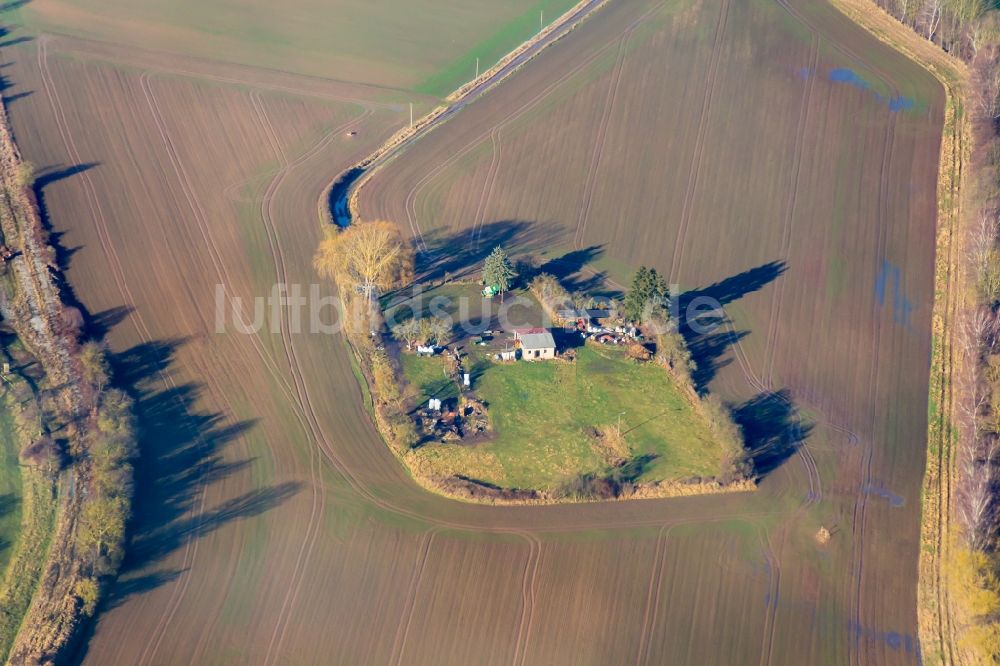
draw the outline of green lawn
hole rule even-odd
[[[53,32],[154,50],[238,63],[344,81],[372,84],[440,98],[474,77],[477,56],[483,71],[538,30],[541,10],[547,23],[573,6],[576,0],[453,0],[447,3],[428,0],[288,0],[281,2],[253,0],[237,3],[221,0],[36,0],[26,4],[15,3],[0,13],[6,25],[23,26],[34,32]]]
[[[444,374],[444,360],[442,356],[428,357],[422,357],[409,353],[404,353],[401,358],[402,369],[408,383],[418,391],[419,402],[424,405],[429,398],[449,399],[458,397],[458,388],[455,382]]]
[[[22,490],[18,462],[18,453],[16,443],[11,430],[12,426],[9,415],[5,409],[0,408],[0,577],[7,566],[12,550],[12,546],[20,530],[21,517],[20,502]]]
[[[478,396],[488,403],[496,439],[473,447],[430,443],[414,453],[417,468],[427,474],[460,474],[504,487],[551,489],[580,474],[607,470],[606,458],[587,429],[616,427],[621,413],[621,427],[633,456],[649,455],[653,457],[638,480],[647,481],[717,475],[722,452],[703,419],[687,401],[664,370],[652,364],[639,365],[628,359],[621,348],[579,347],[577,363],[546,362],[487,365],[473,388]],[[441,358],[421,359],[404,354],[403,367],[408,381],[428,397],[435,390],[455,391],[455,386],[443,378]]]

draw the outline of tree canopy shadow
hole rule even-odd
[[[572,293],[585,293],[589,295],[607,298],[616,298],[622,295],[620,291],[609,289],[606,271],[599,271],[589,267],[604,255],[604,245],[592,245],[588,247],[570,251],[560,256],[546,259],[538,266],[537,273],[548,273],[557,278],[565,289]]]
[[[71,258],[81,247],[67,248],[61,241],[64,232],[56,231],[53,226],[46,204],[46,189],[54,183],[67,179],[99,166],[97,162],[74,165],[70,166],[58,165],[49,166],[42,169],[37,173],[32,186],[32,191],[36,201],[43,227],[49,236],[49,244],[54,248],[56,255],[55,260],[60,274],[64,274],[69,267]],[[63,289],[71,291],[63,279]],[[73,297],[74,306],[79,307],[77,300]]]
[[[110,357],[116,380],[134,398],[139,434],[139,455],[135,463],[135,494],[124,559],[117,579],[110,586],[101,610],[118,606],[134,595],[145,593],[177,578],[183,571],[170,568],[157,568],[157,564],[189,542],[232,522],[259,515],[279,505],[299,491],[299,483],[285,483],[257,488],[202,511],[199,505],[205,488],[247,468],[253,459],[232,459],[224,453],[226,446],[253,427],[253,421],[231,422],[221,414],[204,412],[196,406],[202,389],[194,384],[166,385],[163,378],[168,373],[176,351],[184,340],[167,340],[140,344]],[[85,650],[89,634],[81,639],[79,650]],[[115,317],[121,316],[125,309],[112,310]]]
[[[477,270],[488,255],[498,245],[502,246],[513,256],[539,253],[559,243],[566,231],[554,224],[543,224],[521,220],[498,220],[473,229],[449,230],[436,230],[425,233],[417,244],[417,281],[431,281],[453,277],[467,276]]]
[[[14,494],[6,494],[0,495],[0,517],[4,516],[14,511],[19,504],[19,500]]]
[[[0,518],[9,514],[17,508],[20,503],[19,498],[13,494],[4,494],[0,496]],[[4,551],[12,545],[10,541],[0,537],[0,552]]]
[[[14,30],[9,26],[0,26],[0,48],[9,47],[33,41],[33,37],[24,35],[16,37],[9,37]],[[0,4],[0,13],[15,10],[28,2],[8,2]]]
[[[743,431],[745,445],[753,462],[755,471],[759,478],[765,477],[780,466],[800,448],[813,429],[813,424],[803,423],[794,406],[790,393],[786,388],[781,390],[761,393],[732,409],[733,418]]]
[[[704,394],[719,371],[733,361],[725,356],[731,347],[749,335],[749,331],[734,329],[724,310],[725,306],[768,285],[786,272],[788,266],[782,261],[772,261],[727,278],[706,287],[687,291],[678,297],[677,307],[679,331],[684,338],[696,367],[691,375],[697,392]],[[795,453],[811,433],[813,426],[802,421],[788,389],[761,392],[745,402],[730,407],[733,418],[743,432],[744,444],[752,461],[758,479],[769,475]]]
[[[709,286],[688,291],[683,294],[680,301],[683,311],[695,298],[706,298],[716,301],[719,305],[724,306],[749,294],[758,291],[784,274],[787,270],[787,264],[783,261],[772,261],[724,279]]]
[[[0,12],[5,12],[14,10],[22,7],[29,4],[30,0],[8,0],[8,1],[0,3]]]
[[[738,331],[729,326],[730,322],[722,308],[748,294],[758,291],[781,276],[788,269],[784,261],[773,261],[724,279],[707,287],[690,290],[680,295],[677,302],[678,329],[685,340],[696,367],[691,377],[698,393],[704,393],[720,369],[731,363],[731,359],[724,358],[729,348],[747,336],[749,331]],[[710,305],[714,310],[698,310],[702,305]]]
[[[30,42],[35,39],[30,36],[26,36],[10,37],[16,26],[0,25],[0,48],[11,47],[21,44]],[[17,93],[10,93],[10,90],[13,86],[8,77],[0,75],[0,91],[3,95],[3,101],[9,112],[11,104],[17,100],[31,95],[33,91],[24,91]],[[0,13],[16,8],[26,3],[23,2],[19,3],[8,3],[0,4]],[[0,69],[7,67],[14,63],[8,62],[0,64]]]
[[[135,310],[130,306],[118,306],[93,314],[86,315],[86,332],[92,338],[100,340],[104,339],[111,330],[126,319]]]
[[[223,454],[225,446],[251,428],[253,421],[231,423],[221,414],[200,412],[196,406],[202,388],[193,384],[165,386],[162,380],[181,341],[160,341],[141,344],[111,357],[117,379],[129,387],[135,400],[140,436],[140,453],[135,468],[137,493],[134,502],[130,539],[122,569],[126,573],[159,561],[190,538],[205,534],[234,519],[257,514],[283,501],[296,488],[282,487],[260,489],[199,515],[195,509],[203,487],[221,480],[251,464],[252,460],[227,461]]]
[[[60,295],[62,303],[66,306],[66,326],[78,329],[85,337],[101,340],[111,328],[127,316],[129,311],[124,306],[107,311],[96,316],[92,316],[76,294],[65,275],[72,257],[81,247],[67,248],[62,242],[63,232],[54,230],[46,205],[45,190],[51,184],[84,172],[96,166],[98,163],[87,163],[68,167],[58,165],[44,168],[36,175],[31,189],[39,214],[42,226],[48,236],[47,242],[54,252],[54,262],[48,266]],[[79,321],[70,321],[71,316],[77,317]],[[125,312],[116,314],[112,310]]]

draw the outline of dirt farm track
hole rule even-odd
[[[124,572],[78,658],[89,664],[831,664],[918,663],[916,589],[921,479],[926,439],[936,172],[945,96],[932,77],[820,2],[615,0],[502,84],[386,163],[359,192],[361,212],[396,219],[419,245],[425,262],[458,270],[497,241],[624,282],[630,265],[654,264],[682,286],[723,300],[731,323],[699,344],[706,382],[739,407],[767,471],[757,493],[599,504],[498,508],[457,503],[420,490],[386,448],[371,424],[347,348],[340,337],[299,333],[285,309],[258,334],[216,333],[216,285],[249,303],[276,283],[315,284],[310,260],[321,233],[317,208],[329,183],[408,121],[408,100],[427,110],[433,98],[392,88],[236,65],[46,31],[0,48],[9,110],[21,150],[39,169],[44,204],[76,297],[109,339],[122,380],[137,394],[143,434],[134,535]],[[834,533],[828,545],[814,539],[821,525]]]

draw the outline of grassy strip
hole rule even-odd
[[[11,556],[14,542],[16,543],[21,522],[21,507],[22,483],[18,461],[18,448],[13,434],[11,414],[0,405],[0,571],[5,570]]]
[[[22,527],[0,591],[0,658],[5,659],[21,626],[22,621],[40,581],[42,572],[52,540],[58,503],[52,482],[36,469],[27,468],[22,471],[23,494],[22,505]]]
[[[0,657],[6,659],[39,584],[52,540],[58,505],[55,483],[52,478],[35,467],[23,466],[20,473],[22,485],[22,507],[20,532],[0,586]],[[4,378],[3,389],[4,407],[11,416],[14,423],[11,434],[13,446],[19,450],[31,443],[37,400],[30,385],[24,378],[12,373]]]
[[[962,358],[955,350],[959,313],[969,292],[966,275],[959,257],[962,234],[962,202],[966,181],[964,165],[968,164],[971,144],[971,126],[966,111],[969,73],[964,63],[952,57],[921,37],[867,0],[832,0],[835,6],[882,41],[926,68],[942,85],[946,93],[946,111],[941,146],[938,183],[938,209],[932,326],[933,341],[928,413],[928,443],[925,474],[923,483],[918,588],[918,615],[919,639],[926,663],[985,663],[985,654],[982,659],[964,653],[957,636],[956,614],[961,615],[951,597],[950,564],[955,560],[954,549],[952,490],[955,477],[957,432],[955,425],[958,400],[954,379],[957,375]]]

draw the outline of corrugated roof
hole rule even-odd
[[[527,333],[519,336],[523,349],[531,350],[540,349],[555,348],[554,338],[548,331],[537,333]]]

